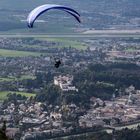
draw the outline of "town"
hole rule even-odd
[[[140,55],[139,46],[140,42],[139,38],[104,38],[102,39],[98,38],[92,39],[88,38],[83,40],[80,39],[72,40],[76,46],[80,42],[85,48],[79,49],[67,44],[66,46],[65,42],[32,38],[1,38],[0,41],[2,51],[4,50],[13,52],[13,56],[9,56],[5,55],[0,57],[0,88],[1,94],[5,92],[7,96],[1,99],[0,114],[0,122],[6,121],[9,136],[18,140],[42,139],[69,136],[88,132],[105,131],[108,129],[112,130],[118,127],[135,124],[140,125],[140,109],[139,111],[140,97],[139,81],[140,77],[139,73]],[[59,69],[54,68],[54,58],[61,58],[62,63]],[[14,51],[16,51],[16,55],[19,53],[19,57],[14,55]],[[25,55],[27,51],[30,53]]]

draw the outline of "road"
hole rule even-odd
[[[77,34],[79,33],[67,34],[48,34],[44,33],[46,34],[38,33],[31,34],[27,33],[14,33],[8,34],[0,33],[0,37],[13,38],[11,37],[17,38],[28,37],[43,38],[102,38],[107,37],[105,38],[110,38],[114,37],[112,38],[123,37],[121,38],[133,37],[140,38],[140,33],[139,29],[137,33],[135,30],[129,30],[131,31],[127,30],[128,31],[123,30],[119,31],[120,30],[116,31],[118,30],[114,31],[102,30],[96,30],[96,31],[88,33],[83,33],[79,34],[81,33]]]
[[[137,123],[128,125],[127,126],[113,127],[110,129],[108,129],[108,128],[97,131],[81,133],[73,135],[66,136],[62,136],[61,138],[61,136],[56,138],[51,138],[48,140],[56,140],[54,139],[58,140],[58,138],[62,140],[66,140],[71,137],[76,137],[74,138],[81,136],[90,135],[91,133],[91,135],[102,132],[107,132],[108,134],[112,134],[114,128],[116,130],[121,130],[125,128],[132,129],[136,129],[140,124],[140,122]]]
[[[125,129],[123,128],[133,129],[137,129],[138,126],[140,126],[140,122],[137,122],[123,126],[110,127],[111,129],[120,130]]]

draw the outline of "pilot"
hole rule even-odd
[[[60,59],[55,59],[55,67],[58,68],[60,68],[58,67],[62,64],[61,63]]]

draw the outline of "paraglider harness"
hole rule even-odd
[[[56,59],[55,57],[54,61],[55,59],[55,67],[58,68],[59,68],[59,67],[61,64],[61,60],[60,59]]]

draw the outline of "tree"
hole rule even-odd
[[[61,95],[61,91],[60,88],[52,84],[48,85],[46,87],[42,92],[43,93],[38,93],[35,98],[37,101],[45,102],[49,104],[57,104],[59,102],[58,97],[59,99]]]

